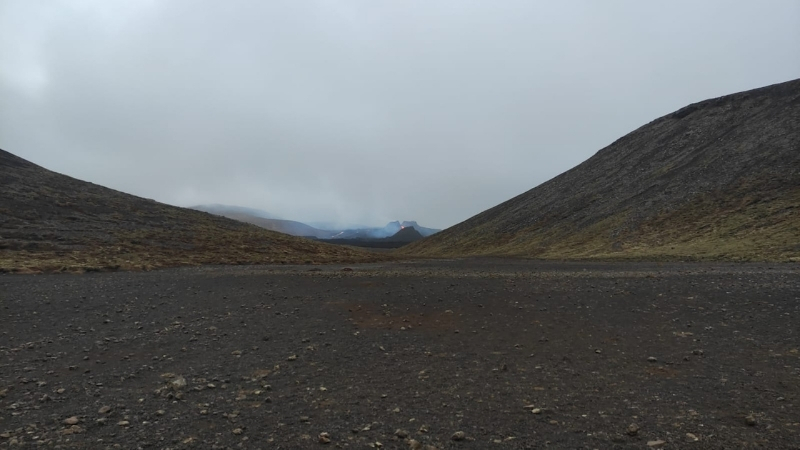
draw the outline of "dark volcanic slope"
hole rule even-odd
[[[134,269],[181,265],[253,263],[359,261],[375,259],[376,255],[352,249],[322,244],[269,231],[250,225],[202,212],[169,206],[71,178],[45,169],[0,149],[0,270],[96,270],[112,268]]]
[[[550,258],[618,257],[783,260],[800,260],[800,80],[793,81],[696,103],[653,121],[616,141],[580,165],[527,192],[418,243],[405,247],[400,253],[434,256],[474,255],[511,255]]]

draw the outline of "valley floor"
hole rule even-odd
[[[0,448],[38,444],[34,448],[298,448],[414,448],[416,442],[441,448],[648,448],[740,448],[799,449],[800,440],[800,265],[784,264],[570,263],[480,259],[343,266],[296,266],[202,267],[146,272],[0,276]]]

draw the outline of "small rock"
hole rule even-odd
[[[310,421],[310,418],[307,416],[301,416],[300,419],[300,421],[306,423]]]
[[[327,444],[331,442],[331,440],[329,435],[327,432],[323,432],[319,434],[319,443],[322,444]]]
[[[84,429],[81,427],[77,425],[73,425],[61,431],[62,436],[63,435],[67,435],[83,433]]]
[[[236,428],[232,430],[232,433],[235,435],[239,435],[243,434],[243,429],[241,428]]]
[[[466,434],[462,431],[456,431],[451,437],[452,440],[455,441],[462,441],[466,438]]]
[[[119,423],[116,424],[123,427],[126,427],[130,425],[130,422],[126,420],[125,420],[117,422]]]
[[[539,408],[534,408],[531,410],[532,414],[541,414],[542,412],[543,411]]]
[[[695,434],[691,433],[686,433],[686,436],[687,440],[691,442],[695,442],[699,441],[699,439]]]
[[[745,420],[747,425],[750,426],[755,426],[757,425],[757,421],[755,417],[751,414],[747,416],[746,415]]]
[[[184,389],[187,385],[187,383],[185,378],[181,376],[176,377],[170,381],[170,387],[175,390]]]
[[[421,425],[418,431],[421,433],[427,433],[429,431],[429,427],[426,425]]]
[[[651,448],[659,448],[663,447],[666,443],[666,441],[662,440],[656,440],[652,441],[647,441],[647,446]]]
[[[297,360],[298,356],[296,355],[291,355],[286,359],[289,361],[293,361]]]
[[[105,414],[111,411],[111,407],[109,406],[102,406],[98,411],[99,414]]]
[[[651,356],[647,358],[647,361],[652,363],[657,362],[657,358],[656,358],[652,356]]]
[[[75,425],[79,423],[80,421],[78,417],[77,416],[73,416],[64,420],[63,423],[66,425]]]
[[[629,436],[636,436],[638,433],[640,429],[638,425],[634,423],[628,426],[626,432]]]
[[[423,447],[422,443],[416,440],[412,439],[408,441],[409,446],[409,450],[421,450]]]

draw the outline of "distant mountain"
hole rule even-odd
[[[334,244],[360,247],[371,248],[392,249],[401,247],[424,238],[414,227],[401,227],[395,234],[385,237],[378,238],[363,236],[360,237],[346,238],[322,239],[323,242]]]
[[[310,237],[318,239],[379,239],[393,236],[404,228],[413,227],[424,237],[429,236],[441,230],[423,227],[419,226],[416,221],[395,221],[387,223],[384,227],[376,228],[369,227],[349,229],[322,229],[300,222],[269,217],[269,213],[255,209],[236,206],[213,204],[215,205],[199,205],[191,208],[198,210],[249,223],[271,230],[300,237]]]
[[[391,236],[383,239],[388,241],[395,242],[400,242],[409,243],[417,241],[425,237],[417,230],[413,227],[404,227],[395,234]]]
[[[333,236],[333,239],[378,239],[390,237],[394,235],[401,230],[408,227],[413,227],[424,237],[429,236],[440,231],[436,229],[421,227],[414,221],[394,221],[388,223],[384,227],[378,228],[370,228],[343,230]]]
[[[207,204],[205,205],[200,205],[189,207],[192,209],[222,216],[227,216],[230,214],[239,214],[266,219],[279,219],[279,217],[275,216],[268,212],[253,208],[219,204]]]
[[[422,235],[420,236],[426,237],[430,236],[441,231],[440,229],[436,229],[423,227],[419,225],[416,221],[403,221],[401,224],[402,228],[407,228],[412,227]]]
[[[53,271],[135,269],[208,264],[308,263],[369,261],[377,259],[374,254],[338,246],[327,245],[270,231],[237,221],[198,211],[170,206],[82,181],[50,171],[0,149],[0,271]]]
[[[544,258],[645,258],[800,261],[800,79],[699,102],[652,121],[611,144],[580,165],[535,188],[433,236],[403,248],[400,254],[441,257],[475,255],[505,255]]]
[[[350,229],[366,229],[371,227],[366,225],[360,224],[345,223],[332,221],[305,221],[306,224],[318,229],[325,230],[338,230],[340,231]]]
[[[237,213],[227,212],[222,214],[217,214],[228,218],[252,224],[269,230],[300,237],[310,237],[322,239],[328,239],[337,233],[334,231],[321,230],[300,222],[287,220],[262,218],[243,213]]]

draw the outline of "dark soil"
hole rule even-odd
[[[796,265],[757,265],[606,263],[549,263],[501,260],[469,260],[338,267],[279,266],[203,267],[144,272],[0,276],[0,448],[171,448],[414,448],[411,439],[440,448],[646,448],[663,444],[665,448],[720,449],[742,448],[799,449],[800,441],[800,268]],[[328,433],[331,443],[320,444],[320,433]],[[465,434],[461,442],[451,439],[458,430]]]

